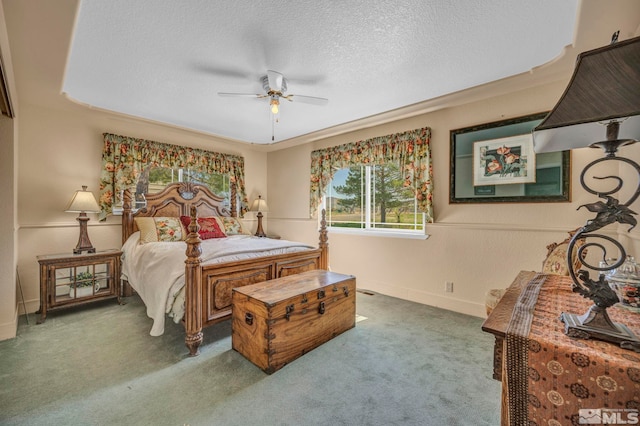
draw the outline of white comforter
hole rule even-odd
[[[135,232],[123,245],[122,268],[122,275],[138,293],[147,307],[147,315],[154,320],[150,333],[153,336],[163,335],[165,314],[169,314],[177,324],[184,314],[184,283],[186,242],[163,242],[139,244],[139,232]],[[224,238],[210,239],[202,241],[202,264],[219,263],[313,249],[313,247],[301,243],[243,235],[235,235]]]

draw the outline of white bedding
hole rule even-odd
[[[122,265],[122,275],[138,293],[147,307],[147,315],[154,320],[150,333],[153,336],[163,335],[165,315],[169,314],[177,324],[184,314],[184,283],[186,242],[159,242],[139,244],[139,231],[130,236],[123,246]],[[210,239],[202,241],[202,264],[218,263],[307,250],[315,248],[308,245],[291,241],[262,238],[246,235],[234,235],[223,238]]]

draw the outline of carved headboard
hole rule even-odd
[[[169,184],[162,192],[151,194],[145,194],[146,206],[135,212],[132,211],[133,197],[129,189],[125,189],[124,196],[122,222],[122,244],[126,241],[130,235],[136,231],[134,217],[154,217],[163,216],[170,217],[189,216],[191,205],[196,207],[198,217],[219,216],[235,216],[235,209],[230,209],[225,203],[225,199],[214,194],[205,186],[188,182]]]

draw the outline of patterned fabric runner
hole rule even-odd
[[[521,425],[526,424],[527,414],[527,399],[520,396],[527,395],[528,365],[528,337],[539,292],[546,277],[544,274],[536,274],[528,284],[524,287],[514,308],[510,322],[507,329],[506,339],[507,351],[506,349],[507,376],[510,418],[510,425]]]
[[[572,339],[564,334],[564,324],[558,319],[562,312],[582,314],[593,304],[571,291],[571,281],[569,277],[538,274],[525,286],[515,307],[507,332],[507,363],[505,371],[509,390],[510,425],[547,425],[551,426],[593,424],[605,424],[614,420],[621,424],[632,424],[640,408],[640,354],[603,341]],[[636,335],[640,335],[640,314],[616,306],[607,310],[612,321],[626,324]]]

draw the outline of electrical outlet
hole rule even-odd
[[[452,293],[453,291],[453,282],[451,282],[447,281],[446,283],[445,281],[445,291],[448,293]]]

